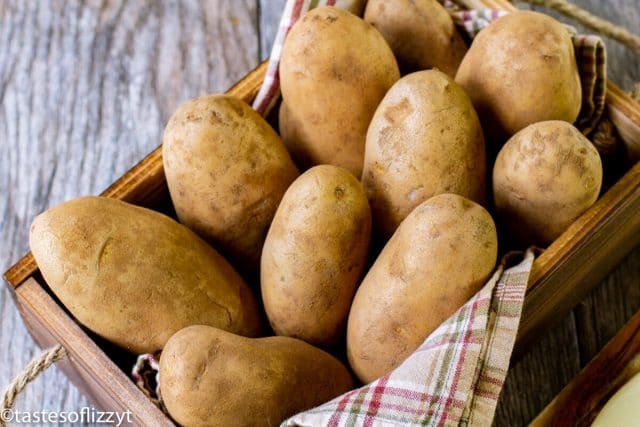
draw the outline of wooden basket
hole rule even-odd
[[[555,319],[559,319],[584,297],[640,240],[640,164],[633,167],[535,261],[528,289],[515,352],[520,355],[527,346],[544,332]],[[68,312],[56,299],[38,272],[37,266],[31,254],[27,254],[5,273],[5,278],[14,292],[15,301],[29,331],[40,347],[48,347],[62,343],[70,356],[57,364],[63,371],[100,409],[112,411],[132,411],[136,424],[149,425],[171,425],[171,421],[135,386],[127,374],[134,360],[79,326]],[[161,149],[157,148],[101,194],[145,206],[155,206],[169,200],[163,169]],[[608,83],[607,105],[609,114],[628,150],[640,153],[640,106],[612,83]],[[254,98],[264,78],[266,67],[264,62],[227,92],[248,102]],[[472,0],[482,6],[496,9],[515,10],[506,0]]]
[[[531,423],[529,427],[544,427],[548,426],[561,427],[586,426],[590,425],[611,396],[632,377],[640,372],[640,312],[637,312],[632,318],[585,368],[563,389]]]

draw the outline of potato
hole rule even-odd
[[[391,236],[402,220],[418,205],[436,194],[453,193],[461,195],[480,203],[484,203],[486,166],[484,140],[478,117],[467,95],[450,77],[437,70],[415,72],[402,78],[387,93],[378,107],[368,130],[362,181],[371,205],[375,226],[385,238]]]
[[[112,199],[100,197],[84,197],[66,202],[39,215],[31,225],[30,246],[44,279],[54,293],[79,322],[100,336],[134,353],[154,352],[161,349],[172,334],[185,327],[194,324],[212,325],[242,335],[257,336],[261,328],[256,302],[248,287],[230,265],[214,250],[187,228],[160,213]]]
[[[362,14],[362,10],[366,4],[366,0],[335,0],[335,7],[346,10],[358,16]]]
[[[636,424],[640,418],[640,407],[637,402],[640,401],[640,373],[636,373],[629,381],[624,384],[610,397],[593,422],[592,427],[632,426]]]
[[[386,92],[400,76],[396,61],[391,50],[380,33],[360,18],[346,11],[331,7],[318,7],[310,11],[295,24],[285,39],[280,66],[281,90],[287,108],[280,120],[280,131],[284,142],[298,164],[305,168],[319,164],[329,164],[344,167],[360,178],[362,169],[366,131],[376,107]]]
[[[287,337],[272,337],[253,339],[241,337],[209,326],[191,326],[176,333],[167,344],[160,358],[160,382],[163,401],[174,420],[184,427],[209,426],[252,426],[256,425],[277,426],[285,419],[299,412],[316,406],[351,389],[353,385],[351,376],[345,367],[334,357],[302,341]]]
[[[258,269],[262,245],[271,221],[283,194],[299,173],[281,140],[269,124],[243,101],[228,95],[209,95],[187,101],[173,114],[166,127],[163,140],[163,156],[166,177],[170,192],[179,220],[222,251],[238,267],[242,266],[246,271],[254,272]]]
[[[361,184],[350,172],[337,166],[321,165],[310,169],[299,177],[286,192],[274,218],[263,249],[261,268],[261,287],[264,306],[272,327],[277,334],[298,338],[315,345],[326,346],[334,344],[344,335],[346,321],[356,288],[366,263],[371,230],[371,216],[367,199]]]
[[[563,121],[548,121],[530,125],[512,137],[502,148],[497,158],[493,172],[493,188],[496,210],[513,237],[525,244],[548,244],[560,235],[571,223],[597,200],[601,188],[603,172],[600,156],[589,140],[573,126]]]
[[[403,72],[407,72],[436,68],[454,78],[458,67],[468,49],[462,37],[458,32],[452,19],[443,6],[436,0],[368,0],[364,16],[365,21],[373,25],[383,36],[390,46]]]
[[[581,87],[572,40],[567,28],[553,18],[536,12],[523,11],[512,13],[495,21],[477,35],[459,68],[455,79],[468,93],[479,115],[487,139],[501,143],[520,130],[533,123],[548,120],[563,120],[571,123],[575,121],[581,108]]]
[[[347,351],[350,364],[357,376],[366,384],[398,367],[439,325],[447,319],[485,284],[496,263],[497,251],[497,238],[495,226],[489,213],[481,206],[459,195],[444,194],[433,197],[421,204],[406,218],[386,245],[358,289],[348,318]]]

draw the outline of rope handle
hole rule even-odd
[[[63,346],[59,344],[44,351],[42,353],[31,360],[19,375],[12,380],[5,390],[2,401],[0,404],[0,427],[7,427],[7,420],[5,419],[13,407],[17,396],[21,393],[28,383],[32,381],[53,364],[67,356],[67,352]]]

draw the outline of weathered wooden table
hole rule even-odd
[[[28,227],[35,214],[55,204],[80,195],[97,194],[160,143],[165,120],[182,100],[202,94],[223,91],[267,56],[284,0],[129,0],[0,0],[0,267],[3,271],[27,250]],[[640,248],[631,253],[588,298],[557,324],[511,371],[497,413],[497,425],[521,425],[529,421],[577,373],[640,306]],[[0,388],[39,351],[25,330],[7,289],[0,287]],[[69,411],[90,405],[57,369],[51,369],[34,382],[17,401],[18,409],[26,411]],[[597,14],[636,31],[640,30],[640,9],[636,0],[574,0]],[[640,55],[608,40],[610,78],[627,90],[640,78]]]

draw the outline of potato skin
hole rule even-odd
[[[511,13],[495,21],[477,35],[459,67],[456,80],[468,93],[478,113],[485,132],[485,137],[493,142],[502,143],[518,131],[533,123],[549,120],[561,120],[573,123],[579,114],[582,96],[581,87],[572,40],[567,29],[555,19],[537,12],[523,11]]]
[[[368,130],[362,181],[372,209],[375,226],[384,237],[390,237],[404,218],[418,205],[436,194],[447,193],[459,194],[479,203],[484,203],[486,166],[484,138],[476,112],[464,90],[445,74],[435,69],[410,74],[400,79],[387,93],[378,107]]]
[[[347,352],[350,364],[357,376],[365,383],[372,381],[396,368],[423,343],[427,336],[449,317],[483,286],[494,268],[497,255],[497,236],[495,226],[489,213],[479,205],[458,195],[442,194],[433,197],[420,205],[406,218],[386,245],[358,289],[349,315],[347,335]]]
[[[318,7],[310,11],[293,26],[284,43],[280,68],[281,88],[284,102],[288,107],[286,115],[280,118],[282,139],[298,164],[304,168],[319,164],[330,164],[343,167],[351,171],[357,177],[361,177],[366,131],[376,107],[386,92],[400,76],[396,61],[390,48],[377,30],[357,16],[334,7]],[[286,121],[292,121],[294,125],[287,125]]]
[[[84,197],[61,204],[37,216],[31,227],[30,246],[42,274],[51,289],[78,321],[102,337],[134,353],[154,352],[161,349],[172,334],[184,327],[194,324],[206,324],[244,335],[257,336],[261,329],[256,302],[248,287],[225,259],[187,228],[162,214],[117,200],[100,197]]]
[[[279,137],[266,121],[244,102],[230,95],[208,95],[185,102],[173,114],[166,127],[163,140],[163,155],[166,178],[174,205],[180,221],[217,247],[237,266],[252,272],[258,269],[262,245],[271,221],[283,194],[299,173]]]
[[[252,339],[237,336],[209,326],[191,326],[176,333],[167,344],[160,358],[160,381],[163,400],[171,416],[183,427],[278,425],[287,417],[325,402],[351,389],[353,385],[351,376],[345,367],[334,357],[302,341],[287,337],[271,337]]]
[[[514,135],[502,148],[495,163],[493,174],[493,188],[496,210],[512,236],[523,243],[546,245],[556,239],[571,223],[597,200],[601,187],[603,173],[601,159],[596,149],[586,137],[572,125],[563,121],[546,121],[529,126]]]
[[[366,196],[360,183],[348,170],[330,165],[312,167],[300,176],[288,189],[276,213],[263,248],[261,271],[261,282],[262,296],[266,312],[272,327],[277,334],[301,339],[315,345],[328,346],[336,343],[344,334],[347,318],[356,288],[366,263],[371,231],[371,216]]]
[[[391,48],[401,69],[405,73],[421,70],[436,68],[453,78],[461,61],[467,51],[467,47],[448,12],[437,0],[368,0],[364,16],[365,21],[374,26],[383,36]]]

